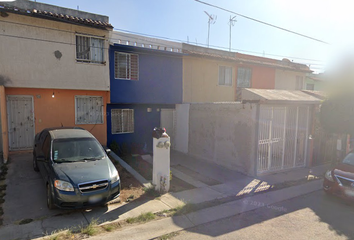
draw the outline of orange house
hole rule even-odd
[[[306,65],[291,62],[287,59],[279,60],[249,55],[245,54],[235,53],[235,59],[237,59],[236,66],[236,100],[241,100],[242,98],[241,93],[243,88],[270,89],[302,90],[304,85],[304,76],[311,71]]]

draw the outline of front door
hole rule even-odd
[[[34,136],[35,132],[34,125],[33,96],[15,95],[8,95],[7,98],[8,127],[9,137],[9,149],[13,151],[16,150],[22,150],[31,149],[33,144]]]

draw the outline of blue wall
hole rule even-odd
[[[114,46],[110,46],[109,57],[110,63],[110,81],[111,103],[126,103],[173,104],[182,103],[182,91],[183,73],[182,54],[159,50],[155,50],[115,44]],[[114,51],[123,52],[134,53],[139,55],[139,80],[130,80],[114,79]]]
[[[142,146],[146,146],[147,152],[152,152],[152,131],[154,127],[160,127],[160,111],[157,111],[157,109],[166,108],[174,108],[174,105],[140,104],[108,104],[107,107],[107,144],[108,148],[114,139],[120,146],[124,143],[129,146],[132,144],[138,144]],[[111,109],[134,109],[134,133],[130,133],[114,134],[111,133]],[[152,112],[147,112],[147,108],[152,108]]]

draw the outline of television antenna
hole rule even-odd
[[[231,33],[232,25],[233,27],[236,21],[237,23],[236,17],[237,16],[235,16],[231,18],[231,17],[230,15],[230,19],[228,23],[230,27],[230,31],[228,32],[230,32],[229,41],[229,51],[231,51]]]
[[[209,44],[210,28],[210,24],[215,24],[217,17],[216,15],[211,15],[205,11],[204,11],[206,15],[207,15],[209,19],[208,20],[208,34],[207,45],[209,49]]]

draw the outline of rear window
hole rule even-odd
[[[104,158],[105,154],[101,146],[96,139],[90,138],[80,138],[78,139],[57,139],[53,141],[52,153],[54,162],[73,162],[85,160],[98,160]]]

